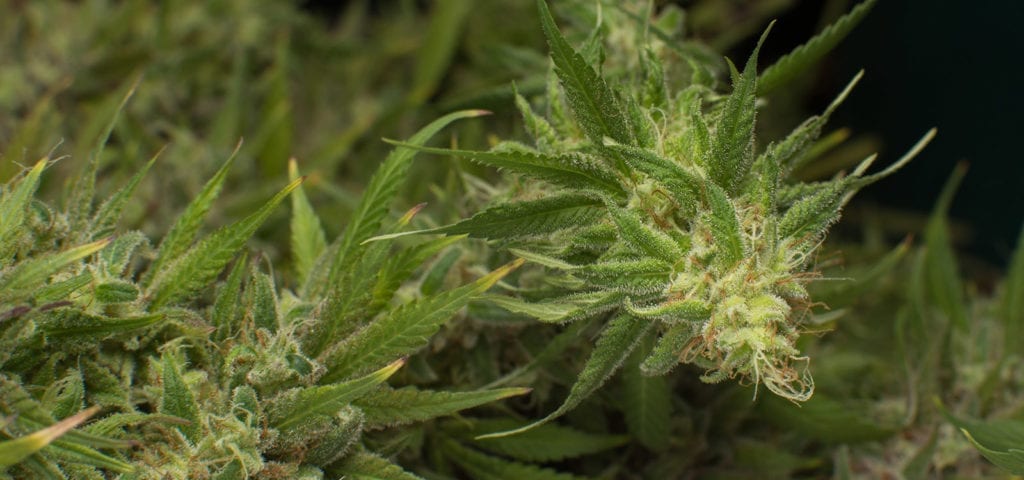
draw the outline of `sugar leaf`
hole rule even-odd
[[[646,332],[653,324],[649,321],[626,314],[620,314],[611,321],[602,333],[584,367],[563,404],[553,412],[542,419],[525,426],[501,432],[487,434],[476,437],[480,440],[518,434],[546,424],[570,411],[601,387],[619,368]]]
[[[513,396],[523,395],[531,392],[530,388],[511,388],[457,392],[421,390],[411,387],[397,389],[384,388],[375,390],[352,403],[365,413],[368,427],[388,427],[426,420],[455,413],[462,410],[471,408]]]
[[[469,284],[431,296],[415,300],[395,309],[355,333],[329,353],[325,362],[329,370],[321,381],[328,383],[344,379],[369,370],[398,357],[412,354],[427,344],[431,336],[460,309],[471,300],[491,287],[495,283],[524,262],[518,259]]]
[[[875,4],[877,0],[866,0],[855,7],[849,12],[827,27],[817,35],[807,42],[781,58],[774,64],[764,70],[758,83],[757,93],[761,95],[767,94],[786,84],[801,74],[830,51],[858,25]]]
[[[600,145],[605,137],[609,137],[622,144],[632,144],[632,136],[629,131],[622,112],[612,91],[600,76],[566,40],[559,31],[545,0],[537,0],[542,28],[549,44],[551,57],[554,63],[556,72],[565,90],[566,95],[575,117],[584,131],[593,143]]]
[[[230,261],[278,205],[301,183],[302,179],[296,179],[279,192],[253,214],[228,226],[222,228],[206,237],[157,274],[154,278],[149,290],[152,298],[152,308],[157,308],[180,300],[209,284]]]

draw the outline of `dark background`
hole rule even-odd
[[[859,69],[865,69],[865,77],[834,117],[832,124],[852,127],[854,134],[873,133],[883,141],[879,163],[884,165],[899,158],[929,127],[938,127],[938,136],[919,157],[897,174],[859,193],[858,202],[868,200],[886,206],[928,213],[957,162],[966,161],[970,167],[951,208],[951,217],[967,228],[959,247],[1005,269],[1024,222],[1024,156],[1021,151],[1024,74],[1024,3],[1013,0],[964,1],[908,0],[880,0],[866,18],[826,61],[811,101],[813,111],[820,111]],[[824,1],[803,0],[779,19],[774,32],[795,32],[805,38],[816,30]],[[779,40],[780,55],[802,41],[798,37]]]

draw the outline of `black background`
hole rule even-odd
[[[1004,268],[1024,224],[1024,155],[1021,150],[1024,126],[1024,2],[1013,0],[964,1],[922,0],[880,0],[867,17],[825,62],[811,107],[819,111],[861,67],[866,76],[834,118],[833,125],[849,126],[857,133],[874,133],[883,140],[880,164],[894,161],[930,127],[938,127],[938,135],[922,155],[896,175],[865,190],[858,197],[893,207],[928,213],[957,162],[966,160],[970,168],[953,202],[951,217],[970,229],[961,248]],[[775,31],[809,35],[816,29],[823,1],[803,0],[779,19]],[[779,55],[803,41],[798,38],[778,40]]]

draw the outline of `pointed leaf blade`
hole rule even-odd
[[[413,353],[427,344],[431,336],[461,308],[510,272],[522,264],[524,260],[517,260],[498,269],[470,284],[435,295],[410,302],[392,311],[387,315],[355,333],[329,354],[325,363],[329,369],[321,382],[334,382],[367,371],[395,358]]]
[[[591,141],[598,145],[604,144],[603,137],[609,137],[622,144],[632,144],[632,137],[625,122],[625,118],[612,91],[601,77],[567,41],[561,34],[545,1],[538,0],[537,4],[543,31],[550,47],[550,53],[558,75],[576,119]]]
[[[279,429],[284,430],[300,425],[303,421],[316,415],[332,415],[351,402],[363,396],[385,381],[405,364],[405,359],[392,362],[384,367],[363,377],[337,384],[309,387],[296,390],[290,395],[285,394],[275,399],[267,409],[267,414],[270,424]]]
[[[544,418],[525,426],[502,432],[487,434],[476,437],[480,440],[519,434],[548,423],[571,410],[596,391],[617,371],[653,323],[627,314],[620,314],[611,321],[602,333],[584,367],[570,391],[569,395],[560,407]]]
[[[0,472],[16,464],[45,447],[55,440],[81,424],[101,410],[97,405],[62,420],[52,425],[25,436],[0,442]]]
[[[708,172],[711,179],[729,193],[734,192],[747,172],[749,166],[753,159],[753,146],[756,106],[757,76],[756,67],[759,50],[771,29],[769,24],[749,58],[742,74],[734,80],[733,91],[725,103],[723,112],[712,140],[712,148]]]
[[[148,284],[148,280],[152,280],[153,276],[163,271],[165,267],[183,254],[195,240],[204,219],[214,201],[219,195],[231,166],[238,154],[241,147],[240,141],[228,158],[211,179],[207,181],[200,193],[193,199],[172,226],[164,237],[158,249],[157,255],[147,272],[144,282]]]
[[[510,397],[527,394],[532,390],[528,388],[510,388],[461,392],[419,390],[412,387],[399,389],[378,389],[354,402],[366,415],[367,427],[388,427],[428,420],[442,416],[450,415],[462,410],[468,409]]]
[[[757,90],[759,94],[765,95],[784,85],[802,73],[829,52],[859,24],[875,4],[877,0],[868,0],[859,4],[850,11],[810,40],[779,59],[776,63],[765,69],[760,78]]]
[[[258,210],[249,216],[209,235],[156,275],[149,290],[152,298],[151,308],[156,308],[179,300],[208,285],[230,261],[284,198],[300,185],[302,178],[293,181],[273,197]]]
[[[314,211],[301,185],[293,193],[291,197],[292,204],[291,235],[292,254],[295,264],[295,269],[301,285],[307,281],[316,261],[327,247],[326,237],[319,218]],[[299,178],[298,166],[294,158],[289,161],[289,176],[293,181]]]

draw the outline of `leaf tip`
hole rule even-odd
[[[427,206],[427,202],[423,202],[416,205],[410,209],[399,219],[398,223],[400,226],[404,226],[408,224],[412,219],[416,215],[424,208]]]

